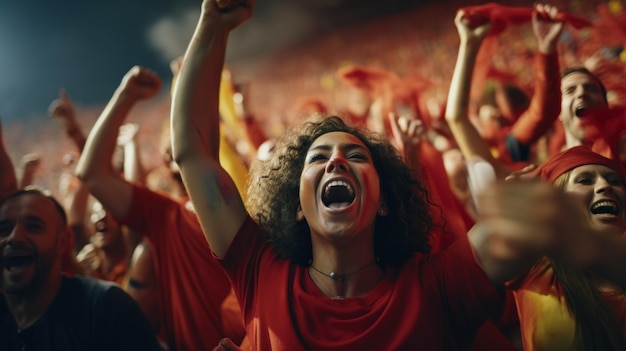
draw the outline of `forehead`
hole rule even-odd
[[[572,175],[574,175],[584,173],[597,173],[604,174],[611,173],[619,175],[619,173],[611,168],[607,166],[598,164],[587,164],[589,165],[584,165],[577,167],[572,170]]]
[[[310,149],[321,147],[348,146],[346,145],[355,146],[359,146],[369,151],[363,142],[357,137],[349,133],[345,132],[332,132],[321,135],[311,145]]]
[[[581,72],[574,72],[569,74],[562,78],[561,83],[562,86],[568,86],[582,84],[586,84],[590,83],[594,85],[599,86],[598,80],[588,74]]]
[[[33,194],[23,194],[6,200],[0,208],[0,219],[16,219],[27,216],[33,216],[41,218],[47,221],[59,220],[59,216],[52,201],[42,196]]]

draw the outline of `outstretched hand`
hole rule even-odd
[[[478,22],[480,24],[473,24],[470,18],[466,14],[463,10],[457,11],[457,13],[454,21],[458,31],[460,39],[464,41],[471,40],[478,40],[482,41],[489,33],[491,31],[492,25],[491,21]]]
[[[399,116],[392,112],[388,116],[390,122],[392,134],[395,141],[402,152],[405,152],[409,149],[417,148],[419,144],[424,137],[426,129],[422,120],[405,116]]]
[[[595,253],[594,243],[600,233],[592,225],[581,200],[572,194],[566,193],[551,184],[537,181],[508,181],[492,185],[488,191],[478,194],[481,204],[480,221],[488,227],[491,232],[495,234],[489,249],[492,255],[502,260],[507,260],[524,255],[535,256],[547,255],[573,263],[589,261]]]
[[[59,98],[52,101],[48,108],[48,112],[50,116],[54,118],[64,129],[67,132],[77,128],[77,124],[75,111],[73,103],[70,98],[65,89],[61,89],[59,94]]]
[[[539,51],[545,54],[548,54],[556,52],[558,40],[564,27],[564,22],[561,20],[556,20],[559,12],[556,7],[546,4],[539,4],[541,3],[535,5],[535,9],[532,16],[532,25],[534,34],[537,41]]]
[[[222,23],[231,31],[243,23],[251,17],[255,6],[255,0],[230,0],[226,1],[222,0],[204,0],[202,6],[202,15]]]
[[[525,180],[523,179],[529,180],[535,178],[534,174],[533,173],[537,168],[538,167],[534,164],[530,164],[519,170],[511,172],[505,179],[506,181],[521,180]]]
[[[162,86],[162,80],[155,72],[146,68],[138,66],[134,66],[124,76],[120,85],[121,93],[133,99],[140,100],[149,98],[155,96],[160,90]]]

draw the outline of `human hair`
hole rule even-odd
[[[0,208],[9,200],[24,195],[30,194],[43,197],[51,201],[53,204],[57,213],[58,213],[61,220],[61,224],[63,228],[67,227],[67,216],[64,208],[52,194],[47,190],[38,187],[36,186],[30,185],[26,187],[21,189],[20,189],[13,193],[0,200]]]
[[[296,221],[296,214],[300,206],[299,193],[300,178],[307,153],[313,142],[322,135],[332,132],[346,132],[358,138],[370,151],[374,165],[379,175],[381,195],[386,201],[389,215],[376,217],[374,233],[374,251],[381,264],[400,265],[416,252],[430,252],[429,237],[433,224],[429,214],[430,202],[427,191],[420,181],[416,179],[398,152],[386,139],[359,128],[350,126],[337,116],[328,116],[316,121],[307,122],[298,128],[292,129],[279,141],[271,158],[266,161],[256,161],[252,164],[250,182],[248,186],[247,207],[252,216],[264,230],[270,243],[281,258],[289,259],[303,266],[308,266],[312,257],[312,248],[310,230],[306,221]]]
[[[597,83],[601,90],[601,92],[605,102],[608,104],[607,91],[606,87],[600,79],[587,68],[580,66],[582,67],[570,67],[563,70],[561,76],[561,80],[567,76],[574,73],[581,73],[587,75],[593,79]]]
[[[559,261],[550,260],[555,276],[562,285],[567,305],[575,320],[575,336],[582,344],[585,350],[626,350],[626,346],[621,331],[617,329],[617,324],[614,316],[607,303],[594,283],[592,272],[571,267]],[[569,170],[558,177],[553,184],[558,188],[565,191],[573,170]]]

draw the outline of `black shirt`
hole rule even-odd
[[[40,351],[57,350],[71,351],[80,350],[159,350],[156,337],[147,320],[134,300],[116,284],[91,278],[76,276],[71,278],[64,275],[59,292],[48,309],[38,321],[26,329],[20,330],[8,309],[4,295],[0,293],[0,351],[23,350],[27,351],[34,350]]]
[[[523,144],[515,138],[512,134],[508,134],[505,140],[505,146],[510,156],[512,161],[517,162],[528,162],[530,159],[530,146]]]

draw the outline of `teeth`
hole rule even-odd
[[[331,182],[327,185],[326,190],[327,192],[331,187],[335,187],[340,186],[346,187],[352,197],[354,194],[354,192],[350,184],[345,181],[341,180],[336,180]]]
[[[343,180],[333,180],[328,183],[325,188],[321,199],[325,206],[332,208],[341,208],[349,206],[353,202],[355,197],[355,193],[351,185],[347,181]]]
[[[603,206],[616,208],[617,207],[615,203],[611,201],[606,200],[596,203],[592,208],[592,209],[596,209]]]
[[[619,212],[619,208],[614,201],[604,200],[597,203],[592,206],[591,211],[594,215],[611,216],[616,216]]]

